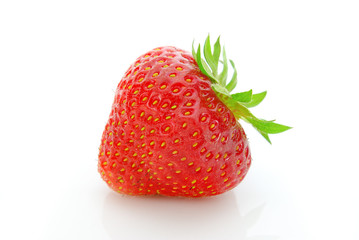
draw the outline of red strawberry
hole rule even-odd
[[[223,70],[218,75],[218,66],[221,49],[218,38],[212,53],[208,36],[204,48],[205,61],[201,58],[200,45],[192,54],[174,47],[160,47],[148,52],[140,57],[131,65],[118,85],[111,113],[103,134],[100,149],[98,169],[102,177],[113,190],[121,193],[133,195],[148,195],[157,194],[171,196],[196,197],[217,195],[232,189],[240,183],[246,174],[251,164],[251,155],[247,138],[238,120],[240,118],[250,123],[269,141],[268,134],[281,132],[290,128],[270,121],[260,120],[253,116],[247,108],[257,105],[264,97],[266,93],[254,94],[250,91],[231,95],[230,91],[236,86],[236,70],[230,83],[226,85],[228,66],[225,52],[223,47]]]

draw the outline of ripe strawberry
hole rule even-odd
[[[270,121],[260,120],[252,115],[247,108],[255,106],[262,101],[266,93],[254,94],[250,91],[230,95],[236,84],[236,72],[233,62],[229,60],[235,71],[230,82],[226,85],[228,66],[224,47],[223,50],[223,60],[219,60],[221,49],[218,39],[214,46],[213,55],[208,36],[204,48],[205,60],[201,58],[200,45],[197,52],[193,50],[192,54],[174,47],[160,47],[148,52],[141,56],[131,65],[118,85],[111,113],[103,134],[100,148],[98,169],[102,177],[113,190],[121,193],[133,195],[148,195],[157,194],[171,196],[196,197],[217,195],[227,191],[238,185],[246,175],[251,163],[251,155],[246,134],[237,120],[242,119],[250,123],[269,141],[268,133],[279,133],[290,128]],[[222,72],[218,74],[218,62],[223,62]]]

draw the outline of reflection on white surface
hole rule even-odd
[[[125,196],[111,192],[108,195],[104,203],[103,222],[104,228],[111,239],[119,239],[123,236],[132,236],[132,239],[203,239],[226,239],[261,240],[274,240],[280,238],[277,236],[259,236],[248,234],[248,230],[256,224],[262,213],[264,205],[260,205],[245,215],[241,214],[240,208],[237,204],[236,198],[233,192],[231,192],[215,197],[199,199],[172,198],[166,197],[135,197]]]

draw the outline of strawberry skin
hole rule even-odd
[[[102,137],[99,155],[98,170],[109,187],[120,193],[132,195],[150,195],[157,194],[169,196],[197,197],[218,195],[231,189],[240,183],[246,174],[251,164],[251,156],[247,138],[241,126],[232,112],[218,97],[212,88],[210,78],[201,72],[196,62],[190,53],[173,47],[160,47],[148,52],[140,57],[132,64],[118,84],[112,109]]]

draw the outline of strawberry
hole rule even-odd
[[[200,197],[221,194],[237,186],[246,175],[251,164],[251,155],[247,137],[238,120],[238,118],[250,123],[270,142],[268,134],[283,132],[290,127],[255,118],[248,108],[258,105],[267,93],[252,94],[251,90],[246,92],[230,94],[236,85],[237,74],[233,61],[229,60],[234,70],[233,76],[227,85],[228,63],[224,47],[222,60],[219,60],[221,51],[219,37],[212,50],[208,36],[204,45],[204,60],[202,57],[200,44],[196,53],[192,46],[192,53],[170,46],[156,48],[139,57],[129,68],[118,85],[109,119],[103,132],[99,155],[98,170],[109,187],[120,193],[132,195],[150,195],[157,194],[169,196]],[[219,63],[224,64],[219,74]]]

